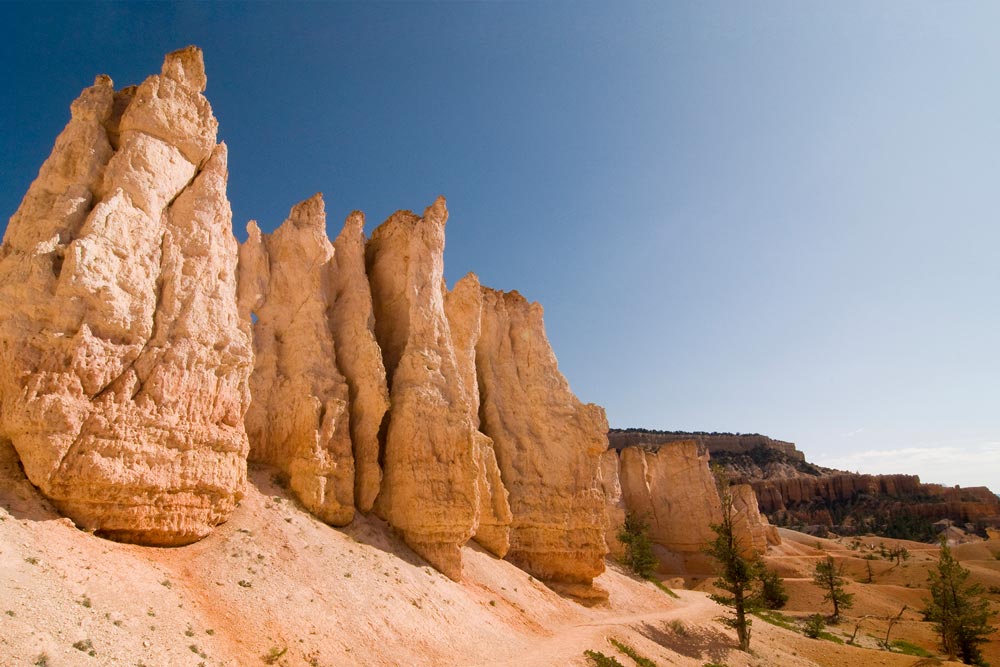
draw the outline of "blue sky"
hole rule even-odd
[[[548,332],[565,375],[580,398],[606,406],[612,426],[755,432],[795,441],[814,462],[865,472],[911,472],[930,482],[1000,485],[1000,201],[1000,6],[995,3],[693,2],[377,3],[0,4],[0,62],[7,85],[0,102],[0,219],[10,217],[68,117],[69,102],[101,72],[128,86],[159,70],[165,52],[193,43],[205,50],[211,100],[230,151],[230,191],[237,237],[252,217],[268,230],[281,222],[293,204],[321,190],[326,196],[331,236],[353,208],[366,211],[369,231],[397,208],[421,210],[439,194],[447,195],[451,214],[445,265],[449,284],[471,269],[489,286],[518,290],[545,306]]]

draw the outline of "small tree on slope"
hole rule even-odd
[[[648,535],[648,523],[645,518],[632,512],[628,512],[618,535],[618,539],[625,547],[624,562],[634,573],[644,578],[649,578],[654,572],[659,563],[652,550],[652,545]]]
[[[709,596],[717,603],[731,608],[732,616],[723,618],[723,623],[737,631],[740,650],[749,652],[751,629],[749,614],[760,610],[763,606],[758,587],[763,566],[759,559],[744,557],[734,527],[736,515],[733,505],[733,499],[728,483],[717,473],[717,480],[722,508],[722,522],[710,526],[717,536],[706,549],[706,553],[716,560],[718,576],[715,586],[725,592]]]
[[[970,572],[956,561],[943,538],[937,567],[930,571],[928,577],[931,600],[925,600],[926,606],[923,612],[925,619],[933,622],[941,638],[943,648],[951,658],[958,657],[966,664],[985,665],[978,645],[985,643],[992,629],[989,623],[991,614],[981,584],[966,584]]]
[[[817,563],[813,575],[813,582],[825,591],[824,600],[833,604],[833,614],[832,619],[836,622],[839,618],[841,609],[849,609],[853,604],[853,594],[847,593],[844,587],[846,581],[843,576],[843,566],[837,566],[830,555],[826,559]]]

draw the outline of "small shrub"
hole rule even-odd
[[[169,580],[165,579],[159,583],[161,584],[161,585],[168,589],[172,588],[172,584]]]
[[[194,637],[195,633],[191,625],[189,624],[186,629],[184,634],[189,637]]]
[[[804,634],[809,638],[818,639],[823,631],[826,623],[825,618],[820,614],[813,614],[807,618],[803,630]]]
[[[632,647],[613,638],[608,639],[612,645],[622,653],[629,657],[640,667],[657,667],[655,662],[641,655]]]
[[[188,646],[188,647],[191,652],[197,655],[202,658],[207,658],[207,654],[203,651],[196,644],[192,644]]]
[[[94,648],[90,639],[82,640],[76,642],[72,645],[74,648],[91,656],[96,656],[96,652]]]
[[[673,619],[667,623],[668,627],[676,634],[682,637],[686,637],[688,634],[687,628],[681,620],[677,619]]]
[[[24,561],[29,564],[36,565],[37,565],[39,561],[37,557],[31,556],[25,558],[24,557]]]
[[[40,653],[36,658],[33,664],[36,667],[50,667],[49,656],[45,653]]]
[[[272,665],[276,663],[279,659],[287,653],[287,647],[279,648],[276,646],[271,648],[269,652],[262,657],[262,659],[265,664]]]
[[[5,612],[7,616],[14,617],[17,616],[13,610],[8,610]]]
[[[241,587],[246,588],[250,588],[252,587],[252,583],[246,580],[240,580],[236,583]]]
[[[583,654],[587,657],[598,667],[626,667],[614,658],[599,652],[590,650],[586,650]]]
[[[92,601],[87,595],[83,595],[78,602],[82,607],[88,608],[92,608]]]

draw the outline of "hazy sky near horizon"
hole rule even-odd
[[[811,461],[852,471],[918,473],[924,481],[1000,488],[1000,34],[1000,4],[987,2],[839,3],[587,2],[519,3],[0,3],[0,66],[8,83],[0,101],[0,220],[9,219],[69,117],[69,103],[102,72],[121,88],[158,72],[164,53],[194,43],[205,49],[209,97],[230,150],[230,195],[238,238],[252,217],[267,231],[281,223],[292,205],[322,190],[332,237],[353,208],[366,211],[368,233],[395,209],[423,210],[439,193],[448,197],[447,281],[474,270],[488,286],[520,292],[545,306],[547,330],[563,371],[580,398],[606,406],[611,426],[762,433],[795,442]]]

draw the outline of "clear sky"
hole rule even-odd
[[[158,71],[165,52],[193,43],[205,49],[211,101],[230,151],[230,191],[238,238],[252,217],[271,230],[297,201],[324,191],[332,237],[352,208],[366,211],[369,231],[397,208],[421,209],[444,193],[451,212],[445,266],[449,285],[470,270],[492,287],[517,290],[546,306],[546,326],[564,373],[581,399],[605,405],[612,426],[755,432],[793,441],[815,462],[855,471],[917,473],[924,481],[1000,487],[1000,4],[993,2],[795,2],[682,2],[380,3],[0,4],[0,67],[6,82],[0,101],[0,219],[11,216],[68,117],[69,103],[102,72],[123,87]]]

